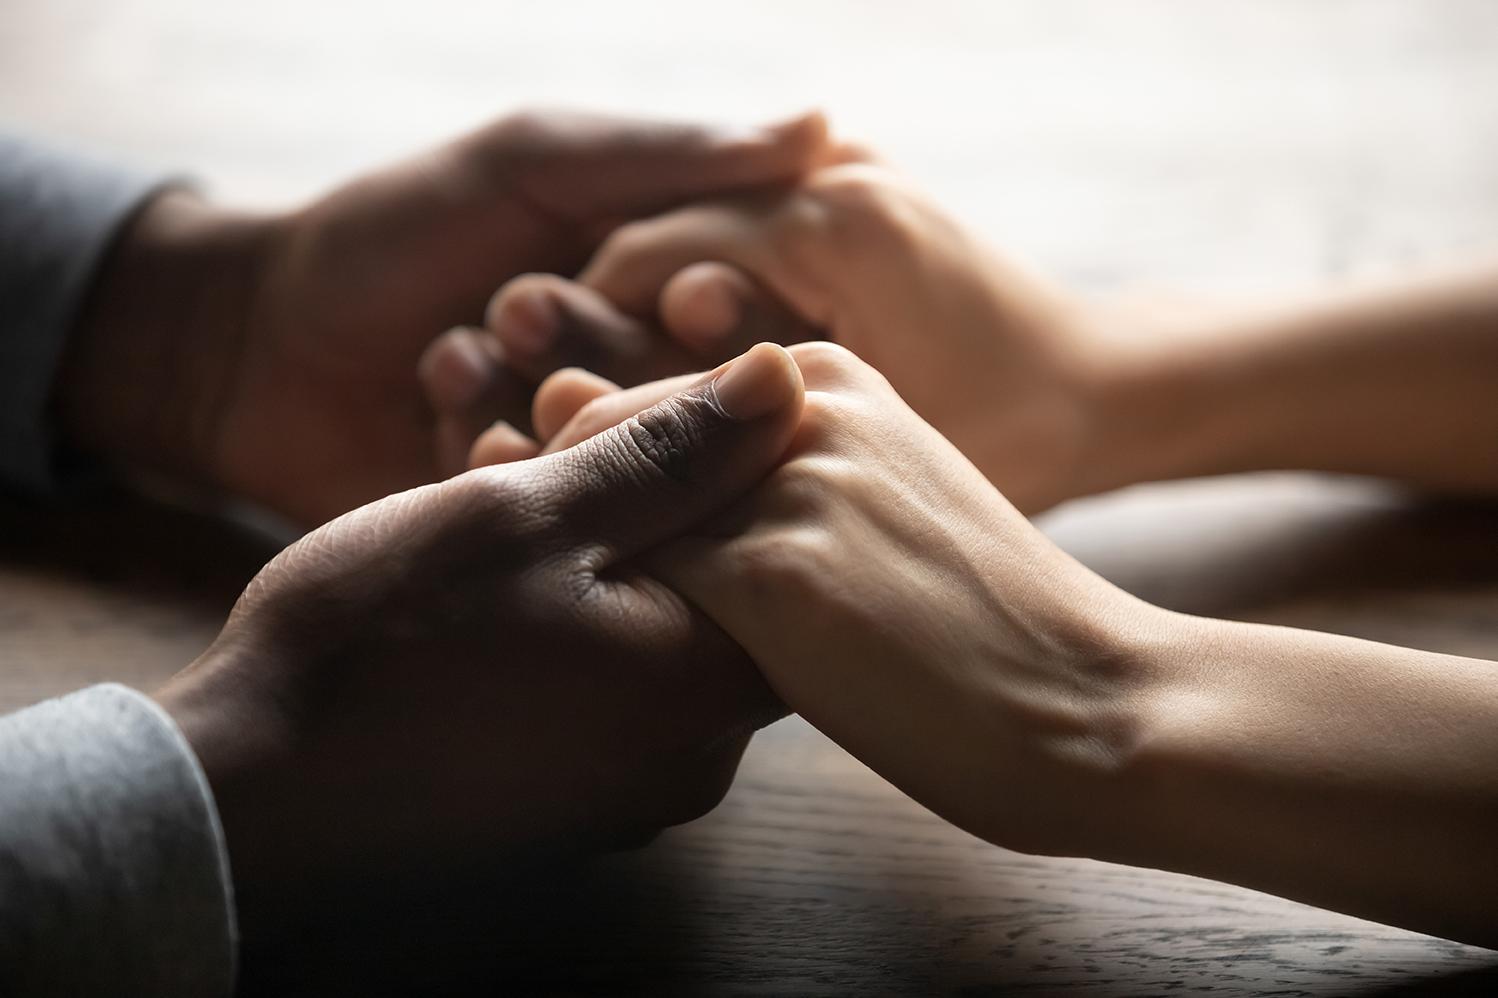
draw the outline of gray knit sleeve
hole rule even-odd
[[[196,757],[168,715],[153,700],[124,686],[100,685],[0,717],[0,994],[19,996],[100,996],[149,995],[164,998],[224,998],[234,990],[235,919],[227,855],[212,795]]]
[[[161,177],[135,172],[0,131],[0,487],[42,490],[54,485],[54,441],[48,413],[51,390],[63,347],[96,271],[111,242],[137,205],[164,181]]]

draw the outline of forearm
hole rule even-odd
[[[1185,872],[1248,886],[1317,905],[1481,945],[1498,946],[1492,899],[1498,892],[1498,667],[1493,663],[1278,627],[1206,620],[1170,614],[1146,653],[1160,682],[1145,703],[1140,739],[1120,773],[1121,820],[1108,822],[1091,852],[1100,858]]]
[[[1193,334],[1158,337],[1126,348],[1103,392],[1097,460],[1105,485],[1251,470],[1304,469],[1379,476],[1441,491],[1498,493],[1498,284],[1498,265],[1481,270],[1378,290],[1329,296],[1299,307],[1211,320]]]

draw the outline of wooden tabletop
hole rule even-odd
[[[1102,289],[1140,281],[1215,290],[1280,290],[1498,247],[1498,7],[1481,0],[1305,4],[1087,0],[763,2],[709,18],[697,3],[496,5],[427,0],[418,15],[351,0],[203,4],[188,0],[10,0],[0,14],[0,115],[211,178],[229,196],[288,201],[372,161],[439,137],[511,104],[539,100],[733,117],[813,102],[894,155],[959,213],[1060,275]],[[666,834],[649,848],[562,871],[545,869],[466,899],[422,899],[345,924],[299,927],[274,957],[248,954],[248,994],[945,994],[1488,995],[1498,992],[1498,956],[1196,879],[1077,860],[1029,858],[991,847],[945,825],[794,718],[757,738],[727,801],[708,818]],[[1498,507],[1420,502],[1368,483],[1295,474],[1141,487],[1069,505],[1041,519],[1042,526],[1084,562],[1142,597],[1183,610],[1317,628],[1498,660]],[[0,710],[107,678],[150,688],[210,642],[234,597],[276,544],[239,526],[117,495],[56,508],[0,501]]]
[[[1490,995],[1498,985],[1498,955],[1201,880],[1080,860],[1027,857],[994,848],[947,825],[895,790],[803,722],[792,718],[758,737],[726,802],[704,820],[669,832],[642,852],[603,858],[576,870],[543,870],[497,891],[486,881],[472,898],[419,898],[398,912],[370,912],[371,924],[311,925],[247,964],[251,995],[583,993],[779,994],[1160,994],[1210,991],[1218,995]],[[1041,521],[1064,546],[1123,586],[1177,609],[1314,627],[1498,660],[1498,507],[1422,503],[1364,483],[1285,475],[1143,487],[1065,507]],[[276,545],[230,524],[121,497],[58,510],[0,504],[0,709],[109,678],[149,688],[193,657],[212,638],[235,594]]]

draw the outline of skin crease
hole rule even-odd
[[[1056,830],[1084,825],[1112,766],[1131,750],[1138,720],[1123,708],[1149,681],[1149,669],[1121,649],[1166,616],[1093,575],[1046,540],[951,443],[913,413],[878,372],[835,344],[807,343],[790,348],[807,384],[806,408],[784,462],[755,493],[710,524],[706,534],[668,543],[650,554],[651,570],[709,611],[750,647],[778,693],[832,737],[947,818],[1003,844],[1036,852],[1072,852],[1074,845]],[[689,376],[619,391],[594,378],[590,392],[571,371],[544,383],[536,402],[540,426],[577,406],[546,446],[545,453],[564,452],[603,428],[696,379]],[[983,759],[986,778],[1006,794],[975,793],[964,782],[940,783],[957,759]],[[1094,769],[1092,794],[1078,796],[1077,774]],[[1011,793],[1028,801],[1024,809],[1010,807]],[[812,667],[824,657],[839,666]]]
[[[567,302],[569,316],[541,355],[552,368],[589,365],[590,324],[632,328],[656,322],[658,334],[713,362],[712,347],[740,350],[764,338],[786,343],[825,337],[847,347],[885,374],[908,403],[952,441],[1021,509],[1030,513],[1065,499],[1138,482],[1267,469],[1305,469],[1378,476],[1441,492],[1498,493],[1498,336],[1498,266],[1488,264],[1368,287],[1339,288],[1286,302],[1225,304],[1149,296],[1092,302],[1039,280],[984,245],[892,171],[870,162],[846,162],[816,172],[791,190],[703,202],[623,226],[608,239],[575,284],[552,278],[546,291],[553,302]],[[492,333],[511,352],[524,350],[503,305],[524,295],[525,278],[499,290],[489,314]],[[490,440],[476,455],[510,458],[523,444]]]
[[[314,524],[377,498],[459,471],[473,438],[500,417],[524,426],[536,380],[518,375],[489,337],[461,328],[434,341],[447,328],[479,322],[493,287],[534,269],[573,273],[617,224],[711,194],[794,181],[827,153],[827,128],[820,115],[803,116],[770,128],[734,130],[551,112],[515,114],[406,163],[365,176],[294,212],[263,216],[233,212],[179,190],[160,195],[143,209],[107,262],[65,357],[56,392],[60,419],[70,443],[124,468],[254,501],[302,524]],[[592,357],[600,372],[617,374],[609,350]]]
[[[874,369],[831,343],[791,347],[808,387],[802,422],[780,466],[747,498],[648,555],[649,570],[714,618],[749,652],[781,699],[870,766],[948,820],[995,843],[1028,852],[1084,856],[1211,877],[1478,945],[1498,946],[1490,908],[1498,871],[1491,844],[1498,832],[1498,710],[1493,663],[1290,629],[1190,617],[1151,606],[1113,587],[1055,548],[945,439],[915,414]],[[547,449],[563,453],[628,408],[680,387],[671,382],[600,396],[568,418],[550,390],[567,384],[571,404],[589,395],[565,372],[543,386],[536,403],[563,426]]]
[[[548,301],[571,308],[574,340],[612,322],[587,359],[622,383],[701,361],[725,343],[680,315],[704,313],[701,263],[738,280],[736,330],[757,315],[788,340],[828,334],[868,355],[1025,510],[1126,481],[1262,467],[1323,467],[1455,488],[1497,489],[1493,276],[1274,316],[1239,316],[1194,343],[1116,353],[1095,337],[1097,319],[981,247],[885,170],[855,163],[803,177],[827,159],[819,118],[746,135],[533,114],[508,119],[412,164],[365,179],[289,215],[269,219],[224,212],[182,193],[160,197],[139,216],[107,267],[65,363],[56,401],[71,442],[120,463],[247,497],[307,523],[446,472],[496,416],[512,420],[476,445],[540,450],[521,436],[530,386],[563,356],[558,341],[522,349],[523,284],[546,280]],[[815,426],[861,411],[878,437],[825,429],[819,442],[848,453],[801,453],[784,516],[815,511],[743,563],[730,557],[712,578],[747,585],[779,636],[732,617],[750,598],[710,608],[768,669],[806,672],[804,693],[860,691],[858,671],[827,681],[811,666],[888,667],[853,718],[808,700],[805,711],[921,799],[997,842],[1192,871],[1459,938],[1491,943],[1493,777],[1472,759],[1498,757],[1489,664],[1277,629],[1182,619],[1124,599],[1055,554],[924,430],[873,380],[848,382],[814,401]],[[614,817],[623,838],[696,810],[722,790],[736,752],[707,752],[724,767],[672,769],[683,748],[745,728],[768,698],[727,642],[684,602],[639,574],[592,603],[600,539],[553,533],[565,522],[611,524],[610,516],[537,516],[533,497],[567,492],[558,482],[496,488],[490,484],[404,492],[297,547],[260,582],[213,651],[162,696],[210,765],[248,897],[271,896],[318,854],[374,868],[414,855],[459,856],[482,834],[518,851]],[[633,682],[628,738],[656,727],[661,709],[714,722],[619,754],[624,733],[595,716],[598,741],[549,743],[571,775],[554,783],[522,768],[466,768],[547,739],[622,640],[633,663],[657,663],[702,639],[759,692],[725,714],[696,702],[663,704]],[[864,655],[798,662],[791,636],[808,618],[805,598],[776,618],[774,594],[824,591],[811,572],[831,564],[839,574],[829,612],[887,641]],[[671,776],[659,810],[608,796],[630,782],[597,766],[619,756],[627,769]],[[509,283],[488,310],[494,338],[447,326],[477,321],[494,283],[542,267],[571,272],[608,238],[580,285],[530,275]],[[899,662],[910,592],[945,595],[912,632],[944,657]],[[551,666],[561,645],[576,668],[554,686],[534,668],[493,674],[495,648]],[[922,732],[946,750],[964,724],[993,757],[911,755]],[[897,443],[941,457],[935,468],[885,468]],[[534,824],[503,824],[502,801],[535,796]],[[676,339],[662,363],[645,340],[656,312]],[[774,189],[672,213],[670,207],[725,190]],[[745,531],[743,514],[718,523],[703,543]],[[1110,817],[1107,841],[1080,839],[1100,811]],[[854,726],[881,706],[895,714],[873,732]],[[624,615],[656,618],[645,634],[619,630]],[[411,662],[439,676],[412,695]],[[537,399],[537,427],[569,422]],[[965,617],[938,634],[928,627],[950,608]],[[898,558],[897,585],[867,569]],[[835,562],[843,529],[860,560]],[[1079,800],[1092,805],[1081,821],[1057,817]],[[363,770],[372,752],[385,752],[386,773]],[[709,608],[714,591],[705,579],[691,601]],[[361,826],[369,853],[343,852]],[[498,575],[475,580],[475,550]],[[475,627],[452,635],[454,613]]]
[[[350,879],[374,897],[380,878],[457,876],[560,853],[628,844],[709,810],[725,792],[749,735],[783,711],[741,650],[711,622],[639,568],[634,556],[727,504],[767,473],[795,430],[802,400],[799,371],[780,349],[768,346],[568,453],[470,473],[379,500],[314,530],[274,559],[250,584],[212,648],[156,694],[201,759],[219,807],[246,933],[303,904],[320,883]]]
[[[1076,302],[989,248],[888,168],[868,163],[850,163],[818,171],[789,194],[725,199],[691,206],[622,227],[610,237],[577,280],[630,314],[671,305],[691,264],[715,260],[740,270],[803,321],[883,371],[912,407],[947,436],[1021,508],[1031,511],[1101,485],[1088,480],[1095,465],[1088,460],[1095,415],[1089,403],[1112,349]]]
[[[826,417],[826,454],[790,462],[770,481],[797,481],[766,523],[744,514],[678,563],[674,581],[750,650],[786,702],[918,799],[977,834],[1026,851],[1072,853],[1211,877],[1451,938],[1498,946],[1489,900],[1497,892],[1498,724],[1493,663],[1300,631],[1183,617],[1122,597],[1035,539],[1010,507],[953,476],[952,446],[842,396],[824,389],[810,374],[809,418]],[[554,285],[550,293],[591,302],[613,296],[630,322],[655,317],[666,334],[695,348],[766,336],[790,340],[825,334],[857,348],[1024,510],[1122,483],[1240,471],[1299,468],[1371,475],[1445,492],[1498,493],[1498,268],[1482,266],[1286,303],[1161,311],[1083,308],[1019,278],[879,167],[826,169],[791,192],[691,207],[618,230],[575,285]],[[564,449],[691,379],[626,389],[579,371],[560,371],[541,388],[533,411],[543,446],[497,430],[479,437],[469,458],[478,463]],[[883,383],[863,376],[863,390],[902,410]],[[1104,342],[1105,326],[1154,334]],[[1081,378],[1067,360],[1088,353]]]

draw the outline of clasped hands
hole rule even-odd
[[[816,115],[745,134],[560,115],[520,115],[282,216],[242,215],[169,191],[140,214],[114,253],[65,360],[58,411],[73,442],[126,467],[256,502],[315,528],[253,579],[214,646],[157,694],[201,758],[220,810],[243,912],[274,912],[316,877],[367,877],[371,870],[460,870],[472,856],[521,858],[633,842],[709,810],[722,796],[753,730],[793,708],[939,813],[998,842],[1037,851],[1069,851],[1081,800],[1095,805],[1137,727],[1132,692],[1152,679],[1128,652],[1170,621],[1087,572],[1039,535],[993,483],[1028,510],[1111,484],[1093,399],[1107,390],[1089,315],[974,240],[891,171],[832,141]],[[954,758],[996,758],[1010,785],[976,794],[949,775]]]

